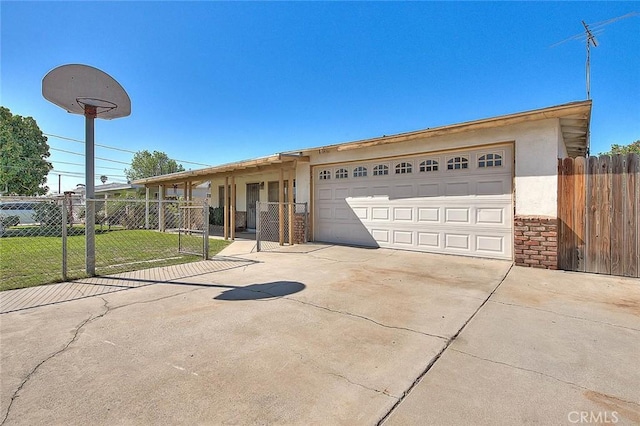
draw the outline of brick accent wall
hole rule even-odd
[[[515,265],[522,266],[550,269],[558,269],[557,218],[516,216],[514,220],[514,241]]]
[[[305,227],[305,213],[294,213],[294,244],[302,244],[306,242]],[[308,220],[308,214],[307,216],[307,222]]]

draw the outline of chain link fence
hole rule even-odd
[[[308,214],[307,203],[291,203],[265,202],[256,202],[256,245],[257,251],[271,251],[275,250],[283,245],[298,244],[302,244],[308,242]]]
[[[85,232],[85,213],[87,205],[93,204],[95,208],[95,268],[97,276],[189,262],[208,258],[209,250],[208,227],[208,208],[204,201],[113,199],[83,201],[78,198],[16,198],[0,197],[0,291],[85,277],[86,273]]]

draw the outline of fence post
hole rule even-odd
[[[261,252],[261,219],[260,202],[256,200],[256,248],[257,252]]]
[[[62,204],[62,227],[61,231],[62,245],[62,277],[63,281],[67,281],[67,216],[66,203],[64,198]]]
[[[150,188],[146,186],[145,191],[145,229],[149,229],[149,214],[150,210],[149,197]]]
[[[203,201],[204,217],[204,222],[203,231],[204,235],[203,260],[209,260],[209,209],[207,200],[206,199]]]

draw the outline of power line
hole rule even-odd
[[[47,133],[42,133],[46,136],[83,144],[85,144],[85,141],[80,140],[68,137],[51,134]],[[121,148],[95,143],[95,145],[103,148],[108,149],[124,152],[135,154],[138,152]],[[209,167],[212,165],[207,164],[177,159],[172,159],[177,162],[198,165]]]
[[[49,149],[52,150],[66,153],[85,157],[85,154],[61,149],[57,148],[50,147]],[[131,165],[130,163],[99,157],[96,156],[95,159],[122,164],[129,166]]]

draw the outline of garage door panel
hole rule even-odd
[[[419,247],[425,247],[431,249],[440,248],[440,234],[436,232],[417,232],[418,239],[417,240]]]
[[[350,196],[349,191],[350,193],[349,188],[339,187],[334,189],[334,198],[335,200],[339,200],[344,199]]]
[[[505,217],[506,215],[505,208],[491,207],[477,207],[476,210],[476,224],[485,224],[490,225],[494,224],[501,225],[505,225]]]
[[[422,183],[418,185],[418,197],[436,197],[443,194],[440,193],[440,184],[436,183]]]
[[[440,216],[440,208],[436,207],[428,207],[424,208],[418,208],[418,222],[434,223],[438,223]]]
[[[415,210],[411,207],[394,207],[393,210],[393,219],[397,221],[412,221],[413,219],[413,210]]]
[[[330,188],[319,188],[318,191],[317,199],[320,201],[333,201],[332,189]]]
[[[414,186],[410,184],[406,184],[402,185],[396,185],[392,194],[391,198],[408,198],[413,197],[415,196],[414,191]]]
[[[409,246],[413,245],[413,232],[409,231],[398,230],[394,230],[392,234],[393,235],[393,239],[392,243],[394,244],[398,244],[402,245]]]
[[[443,195],[450,196],[465,196],[471,194],[469,182],[449,182],[445,184],[445,194]]]
[[[388,221],[389,219],[389,207],[373,207],[371,208],[372,212],[372,219],[375,220],[381,220]]]
[[[503,254],[505,250],[505,236],[485,235],[476,235],[476,250],[488,253]]]
[[[454,223],[458,224],[463,223],[467,224],[471,222],[469,222],[470,212],[469,213],[470,207],[457,207],[453,208],[445,208],[445,223]]]

